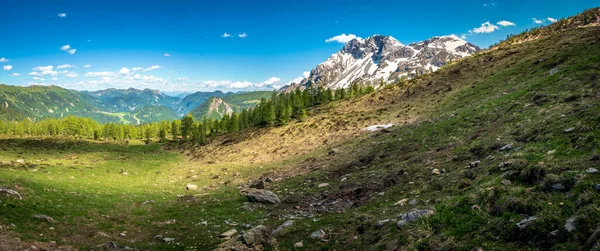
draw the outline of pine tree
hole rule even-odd
[[[188,137],[192,134],[194,121],[192,116],[188,114],[183,119],[181,123],[181,135],[183,139],[184,140],[188,139]]]
[[[175,140],[177,140],[180,135],[179,129],[180,129],[181,122],[179,120],[175,120],[172,122],[171,131],[172,139]]]

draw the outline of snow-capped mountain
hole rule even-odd
[[[376,35],[365,39],[357,38],[350,41],[338,52],[312,70],[309,76],[298,83],[285,87],[284,90],[288,90],[315,84],[334,89],[347,87],[355,81],[367,83],[377,86],[382,81],[392,81],[405,76],[410,78],[423,73],[436,70],[445,65],[450,61],[467,57],[481,50],[480,48],[455,36],[447,36],[435,37],[421,42],[404,45],[391,36]]]

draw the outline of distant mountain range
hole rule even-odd
[[[391,36],[376,35],[365,39],[357,38],[350,41],[338,52],[312,70],[309,76],[301,81],[282,88],[283,91],[315,85],[333,89],[346,88],[356,82],[377,86],[383,82],[390,82],[404,77],[409,78],[436,70],[452,61],[467,57],[482,49],[455,36],[446,36],[434,37],[421,42],[404,45]]]
[[[91,118],[102,123],[111,122],[129,124],[138,124],[163,120],[170,120],[177,119],[191,112],[199,119],[203,116],[214,118],[220,118],[218,114],[209,109],[205,109],[200,107],[210,107],[210,105],[202,105],[208,101],[212,102],[216,99],[224,98],[232,104],[222,103],[233,111],[237,112],[250,107],[264,97],[269,97],[272,92],[224,93],[220,91],[210,92],[198,92],[183,96],[177,97],[170,96],[159,91],[147,89],[141,90],[132,88],[124,90],[120,89],[109,89],[97,91],[80,91],[70,90],[55,86],[36,86],[24,87],[0,85],[0,120],[21,120],[25,119],[36,120],[48,118],[59,118],[71,115]]]

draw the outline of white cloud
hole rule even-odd
[[[54,77],[50,80],[56,81],[57,80],[59,79],[55,77]]]
[[[143,67],[134,67],[130,70],[135,71],[143,70]]]
[[[51,65],[47,65],[49,66],[38,66],[34,68],[33,67],[33,71],[38,71],[37,75],[38,74],[41,75],[50,75],[54,76],[58,74],[58,72],[53,70],[55,68]],[[34,76],[33,72],[28,75],[30,75]],[[42,73],[39,73],[40,72]]]
[[[298,77],[292,80],[287,83],[289,85],[293,83],[299,84],[304,78],[305,77],[300,76],[302,77]]]
[[[308,78],[310,76],[310,72],[308,71],[307,71],[303,72],[303,74],[304,78]]]
[[[171,57],[171,54],[167,53],[165,53],[164,56],[167,57]]]
[[[162,68],[161,66],[157,65],[153,65],[151,66],[146,68],[141,71],[146,72],[151,71]]]
[[[497,25],[504,26],[502,27],[512,26],[516,26],[516,24],[512,22],[504,20],[497,22]]]
[[[4,63],[5,62],[9,62],[9,60],[3,57],[1,59],[0,57],[0,62]]]
[[[227,33],[223,33],[225,34],[221,35],[221,37],[226,38],[231,37],[231,34]]]
[[[85,64],[87,65],[83,65],[83,68],[89,68],[92,66],[89,64]]]
[[[59,69],[63,69],[76,67],[74,65],[66,64],[62,64],[64,65],[60,65],[55,68]]]
[[[73,78],[78,76],[78,74],[74,72],[68,72],[70,73],[66,73],[65,76],[67,77],[71,77]]]
[[[18,73],[13,73],[9,76],[16,77],[22,76]]]
[[[539,20],[535,18],[532,18],[533,22],[536,24],[542,24],[543,22],[543,20]]]
[[[40,76],[43,74],[36,72],[31,72],[27,75],[32,76]]]
[[[357,38],[357,36],[353,34],[347,34],[349,35],[343,34],[342,34],[330,38],[324,41],[328,43],[332,42],[345,43],[346,43],[352,40],[353,39]]]
[[[129,69],[125,67],[121,68],[118,72],[118,74],[125,75],[129,75],[130,73],[130,69]]]
[[[62,18],[66,17],[66,13],[59,13],[58,16]]]
[[[499,29],[499,27],[495,25],[491,24],[489,21],[484,23],[479,27],[475,28],[469,31],[469,32],[477,34],[482,33],[491,33],[498,29]]]
[[[189,78],[187,77],[179,77],[174,79],[176,80],[174,81],[180,81],[180,82],[189,80]]]
[[[11,65],[4,65],[3,68],[5,71],[9,71],[14,67]]]
[[[105,71],[103,72],[89,72],[84,75],[86,77],[103,77],[112,76],[115,74],[112,72]]]
[[[246,38],[248,35],[245,33],[240,33],[242,34],[238,34],[238,37],[242,38]]]
[[[278,83],[281,79],[276,77],[272,77],[267,80],[261,83],[255,84],[253,85],[256,87],[266,87],[273,86],[273,84]]]
[[[553,23],[556,23],[558,20],[554,18],[550,17],[549,17],[546,19]]]
[[[72,55],[76,53],[76,49],[72,48],[71,47],[68,43],[67,45],[64,45],[59,49],[66,52]]]
[[[465,34],[463,34],[459,37],[464,40],[465,39],[467,39],[467,35]]]

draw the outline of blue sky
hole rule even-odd
[[[1,1],[0,7],[0,83],[25,86],[34,84],[63,86],[72,89],[95,90],[109,88],[149,88],[167,91],[208,91],[217,89],[231,91],[266,89],[280,86],[300,77],[341,48],[350,36],[366,37],[376,34],[390,35],[407,44],[435,36],[455,34],[481,47],[486,47],[512,34],[537,26],[550,24],[552,20],[573,15],[599,5],[597,0],[567,1],[515,1],[407,1],[305,0],[301,1],[263,0],[256,1],[244,0],[199,1],[183,0],[160,1],[156,0],[135,1],[119,0],[21,0],[17,1]]]

